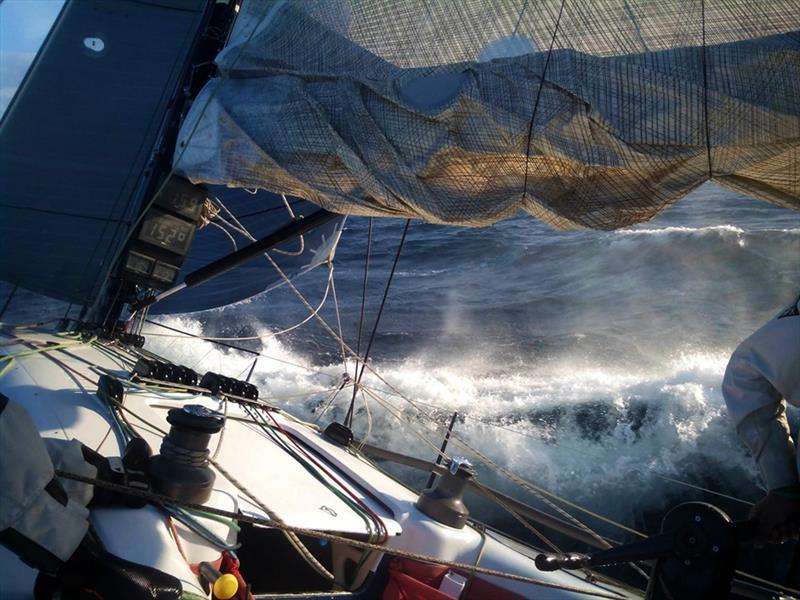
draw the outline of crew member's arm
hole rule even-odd
[[[741,344],[731,357],[722,386],[723,395],[740,436],[750,449],[757,463],[769,493],[756,507],[754,514],[762,524],[759,534],[763,540],[777,540],[795,536],[800,508],[800,464],[786,417],[786,399],[796,405],[800,399],[800,315],[787,314],[769,322]]]

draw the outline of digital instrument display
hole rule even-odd
[[[149,276],[154,261],[150,258],[132,251],[129,251],[126,257],[124,268],[128,271],[144,276]]]
[[[200,216],[206,195],[204,190],[179,177],[172,177],[167,182],[163,190],[158,196],[156,200],[157,205],[183,216],[194,221],[198,220]]]
[[[183,256],[187,253],[190,244],[195,230],[195,225],[162,212],[151,210],[145,219],[138,237],[140,241],[149,243]]]

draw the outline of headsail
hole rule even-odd
[[[262,191],[253,192],[212,187],[209,191],[212,202],[216,201],[220,219],[211,219],[211,224],[197,231],[181,271],[182,277],[249,244],[250,240],[236,229],[242,229],[259,239],[289,223],[296,217],[307,216],[319,209],[314,204],[295,198],[289,200],[291,215],[280,196]],[[229,305],[284,284],[285,280],[266,258],[245,263],[230,271],[203,283],[198,293],[175,294],[151,306],[151,313],[183,313]],[[270,256],[287,278],[291,279],[327,262],[333,256],[343,225],[343,218],[338,218],[270,251]]]
[[[478,225],[492,223],[522,209],[560,228],[615,228],[647,220],[708,179],[782,206],[800,209],[800,12],[796,0],[755,1],[749,0],[538,0],[427,2],[249,0],[230,43],[217,60],[222,75],[208,83],[183,126],[176,168],[192,180],[241,187],[258,187],[304,197],[334,212],[413,217],[433,222]]]

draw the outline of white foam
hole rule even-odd
[[[729,233],[740,235],[747,233],[743,228],[732,225],[725,224],[721,225],[717,225],[701,227],[671,226],[660,228],[619,229],[613,233],[617,235],[665,235],[677,233],[696,234],[702,234],[714,232]]]
[[[455,427],[457,435],[517,473],[560,494],[606,512],[615,518],[626,519],[643,504],[662,502],[665,483],[653,473],[665,473],[682,478],[704,461],[717,470],[739,464],[750,479],[756,475],[727,418],[719,387],[727,359],[727,349],[716,352],[678,351],[658,368],[629,365],[617,370],[564,360],[556,364],[500,375],[485,375],[490,372],[479,360],[446,364],[420,356],[397,363],[373,366],[393,386],[434,418],[429,421],[369,372],[362,381],[369,389],[384,390],[383,399],[408,422],[403,424],[374,401],[369,401],[372,424],[370,442],[433,460],[445,424],[454,410],[466,418]],[[338,382],[344,367],[340,363],[320,367],[274,338],[266,338],[263,353],[273,358],[259,358],[253,377],[265,396],[302,418],[317,419],[319,409]],[[215,370],[231,376],[244,376],[252,363],[252,357],[235,351],[223,351],[205,341],[150,337],[154,350],[200,371]],[[322,423],[343,416],[352,395],[349,388],[339,395]],[[358,436],[366,435],[367,421],[362,398],[358,399],[354,428]],[[169,318],[165,323],[200,334],[200,325],[189,318]],[[482,476],[508,490],[512,486],[483,471]]]

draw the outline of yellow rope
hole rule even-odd
[[[16,364],[18,358],[59,350],[70,347],[89,344],[93,342],[96,338],[92,337],[90,340],[82,341],[74,341],[37,348],[0,356],[0,363],[6,363],[0,369],[0,379]]]

